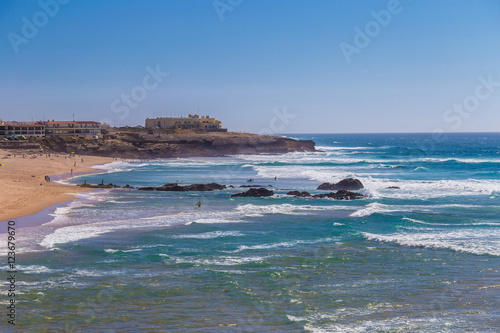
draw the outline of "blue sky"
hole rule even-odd
[[[184,115],[196,113],[218,117],[229,130],[262,133],[430,132],[497,131],[500,120],[500,5],[499,1],[456,1],[392,0],[388,1],[284,0],[192,0],[144,1],[102,0],[98,1],[64,0],[20,1],[2,0],[0,6],[0,118],[6,120],[73,119],[105,121],[115,125],[138,125],[154,115]]]

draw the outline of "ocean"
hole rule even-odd
[[[214,192],[149,192],[130,189],[102,190],[80,195],[79,199],[56,209],[46,224],[17,230],[17,326],[0,324],[13,332],[500,332],[500,133],[466,133],[435,138],[430,134],[334,134],[286,135],[293,138],[314,140],[321,152],[302,152],[277,155],[241,155],[212,158],[182,158],[166,160],[126,162],[121,161],[99,166],[101,173],[76,177],[66,181],[72,183],[109,183],[134,186],[158,186],[168,183],[190,184],[215,182],[236,187]],[[364,185],[365,199],[346,201],[290,197],[285,194],[290,190],[323,193],[315,189],[323,182],[337,182],[346,177],[358,178]],[[231,194],[242,192],[249,178],[273,190],[275,196],[264,198],[230,198]]]

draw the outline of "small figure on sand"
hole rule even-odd
[[[72,176],[73,170],[73,169],[71,169],[70,173]]]
[[[194,205],[199,208],[201,207],[201,201],[197,201],[199,202]]]

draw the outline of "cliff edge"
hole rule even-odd
[[[315,151],[315,143],[311,140],[296,140],[284,137],[228,132],[197,132],[185,130],[181,131],[154,130],[127,128],[114,128],[106,131],[102,139],[88,140],[82,138],[60,137],[47,138],[43,140],[42,147],[48,152],[69,153],[73,152],[80,155],[87,155],[128,158],[163,158],[197,156],[219,156],[235,154],[253,154],[268,153],[272,154],[294,152],[310,152]]]

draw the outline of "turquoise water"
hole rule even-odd
[[[500,134],[447,134],[446,140],[437,142],[429,134],[386,134],[326,135],[288,135],[299,139],[313,139],[322,152],[275,155],[243,155],[220,158],[187,158],[161,161],[117,162],[101,167],[103,174],[75,178],[71,182],[128,184],[132,186],[159,185],[177,181],[182,184],[217,182],[237,188],[208,193],[145,192],[133,190],[106,190],[84,195],[67,207],[57,208],[52,221],[41,226],[18,230],[20,246],[18,284],[22,294],[18,296],[18,325],[14,331],[25,332],[424,332],[500,332]],[[288,190],[319,192],[315,190],[319,183],[337,181],[353,176],[364,182],[366,199],[352,201],[294,198],[285,195]],[[271,185],[276,194],[269,198],[230,198],[248,178],[255,178],[254,184]],[[193,206],[199,201],[203,202],[200,209]]]

